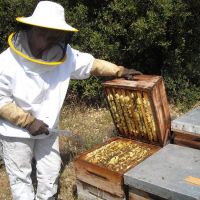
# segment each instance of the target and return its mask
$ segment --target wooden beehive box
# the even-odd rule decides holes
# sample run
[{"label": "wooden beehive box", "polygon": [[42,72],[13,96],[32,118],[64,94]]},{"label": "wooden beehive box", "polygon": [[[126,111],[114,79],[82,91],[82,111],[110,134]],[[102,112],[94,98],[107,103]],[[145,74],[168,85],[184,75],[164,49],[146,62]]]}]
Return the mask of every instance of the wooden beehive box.
[{"label": "wooden beehive box", "polygon": [[134,77],[132,81],[121,79],[116,79],[112,81],[109,81],[104,84],[109,107],[118,132],[125,137],[146,142],[151,143],[162,146],[166,144],[170,130],[170,118],[169,107],[162,77],[158,76],[143,75],[139,75]]},{"label": "wooden beehive box", "polygon": [[176,144],[193,148],[200,149],[200,106],[196,108],[173,120],[171,124],[171,128],[173,135],[173,143]]},{"label": "wooden beehive box", "polygon": [[117,79],[105,82],[104,84],[105,93],[112,116],[114,122],[117,130],[121,137],[113,138],[105,143],[83,153],[76,158],[74,162],[77,180],[97,188],[112,195],[113,199],[124,199],[126,194],[123,182],[123,174],[157,151],[167,143],[170,130],[170,117],[168,104],[163,81],[161,76],[138,75],[132,80]]}]

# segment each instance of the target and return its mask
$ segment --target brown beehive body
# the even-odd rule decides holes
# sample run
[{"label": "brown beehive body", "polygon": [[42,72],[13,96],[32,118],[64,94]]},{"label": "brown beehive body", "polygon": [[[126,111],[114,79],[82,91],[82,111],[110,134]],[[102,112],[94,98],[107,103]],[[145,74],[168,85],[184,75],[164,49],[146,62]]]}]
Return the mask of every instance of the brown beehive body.
[{"label": "brown beehive body", "polygon": [[104,83],[105,91],[109,107],[118,132],[124,137],[138,140],[162,146],[167,142],[168,136],[170,129],[170,117],[168,103],[162,78],[159,76],[140,75],[135,77],[132,81],[121,79],[117,79]]},{"label": "brown beehive body", "polygon": [[131,168],[135,166],[154,153],[161,148],[157,146],[119,137],[115,137],[105,143],[87,151],[78,156],[74,163],[76,172],[77,179],[90,185],[94,186],[100,190],[105,191],[114,195],[114,196],[124,198],[125,194],[124,195],[123,180],[123,174]]},{"label": "brown beehive body", "polygon": [[107,142],[101,145],[79,155],[75,161],[75,168],[78,181],[79,180],[118,197],[124,198],[125,196],[123,181],[123,175],[126,171],[135,166],[154,153],[167,143],[170,127],[170,117],[167,99],[163,81],[160,76],[152,76],[138,75],[132,80],[117,79],[105,82],[104,85],[105,93],[112,116],[117,129],[121,137],[117,138],[113,138]]}]

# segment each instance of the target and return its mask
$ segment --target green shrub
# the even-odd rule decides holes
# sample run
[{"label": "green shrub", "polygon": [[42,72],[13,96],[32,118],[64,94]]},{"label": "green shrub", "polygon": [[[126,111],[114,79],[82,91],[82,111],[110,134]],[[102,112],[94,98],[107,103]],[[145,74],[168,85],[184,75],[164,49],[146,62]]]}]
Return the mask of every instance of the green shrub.
[{"label": "green shrub", "polygon": [[102,82],[100,79],[91,76],[89,79],[85,80],[71,80],[71,81],[68,94],[66,99],[67,103],[78,104],[76,103],[83,104],[82,103],[91,105],[96,106],[100,106],[105,105],[104,94],[102,86]]},{"label": "green shrub", "polygon": [[199,86],[198,86],[190,79],[188,77],[185,73],[184,75],[184,71],[183,69],[179,69],[179,73],[178,74],[178,69],[176,69],[176,73],[172,74],[173,73],[167,74],[170,72],[163,72],[163,76],[165,80],[165,82],[168,88],[168,95],[170,98],[171,103],[172,103],[178,106],[181,111],[186,112],[189,108],[190,110],[191,106],[195,104],[199,98],[200,97],[200,93]]},{"label": "green shrub", "polygon": [[0,0],[0,43],[1,51],[8,47],[7,42],[8,35],[15,31],[18,24],[15,20],[16,17],[23,16],[27,16],[31,15],[34,8],[36,4],[36,1],[32,0],[12,0],[8,1]]}]

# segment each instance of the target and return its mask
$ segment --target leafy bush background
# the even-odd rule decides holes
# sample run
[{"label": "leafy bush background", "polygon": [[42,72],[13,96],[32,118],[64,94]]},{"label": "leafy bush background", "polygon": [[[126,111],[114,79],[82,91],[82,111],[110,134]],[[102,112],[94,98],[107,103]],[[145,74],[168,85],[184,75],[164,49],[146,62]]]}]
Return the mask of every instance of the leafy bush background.
[{"label": "leafy bush background", "polygon": [[[155,74],[164,76],[167,93],[171,102],[182,106],[185,108],[189,108],[199,100],[200,94],[200,35],[200,2],[193,0],[92,0],[59,0],[55,2],[61,3],[65,7],[66,13],[66,21],[73,26],[80,30],[79,32],[74,34],[73,40],[71,45],[79,50],[91,53],[97,58],[104,59],[129,68],[134,68],[139,70],[146,74]],[[7,45],[6,41],[9,34],[15,30],[18,25],[15,21],[15,17],[20,16],[30,16],[38,1],[28,0],[14,0],[6,1],[0,0],[0,40],[1,50],[5,49]],[[86,102],[90,103],[95,102],[99,105],[103,104],[101,82],[106,79],[92,77],[88,80],[71,82],[69,95],[66,101],[76,101],[80,98]]]}]

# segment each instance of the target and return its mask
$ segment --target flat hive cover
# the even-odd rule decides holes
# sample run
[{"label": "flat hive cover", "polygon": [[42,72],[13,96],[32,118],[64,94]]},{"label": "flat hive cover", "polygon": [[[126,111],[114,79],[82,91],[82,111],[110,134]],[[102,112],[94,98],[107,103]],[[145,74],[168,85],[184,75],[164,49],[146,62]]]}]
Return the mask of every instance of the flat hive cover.
[{"label": "flat hive cover", "polygon": [[181,200],[189,200],[200,199],[200,151],[195,149],[180,146],[172,144],[168,144],[168,145],[161,149],[150,157],[145,160],[132,169],[125,173],[124,178],[125,185],[127,185],[131,188],[135,188],[158,196],[166,199]]},{"label": "flat hive cover", "polygon": [[171,129],[175,131],[186,132],[187,132],[191,133],[195,135],[199,135],[200,137],[200,107],[197,107],[197,108],[172,121],[171,125]]}]

